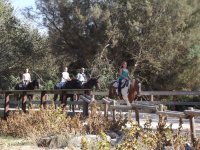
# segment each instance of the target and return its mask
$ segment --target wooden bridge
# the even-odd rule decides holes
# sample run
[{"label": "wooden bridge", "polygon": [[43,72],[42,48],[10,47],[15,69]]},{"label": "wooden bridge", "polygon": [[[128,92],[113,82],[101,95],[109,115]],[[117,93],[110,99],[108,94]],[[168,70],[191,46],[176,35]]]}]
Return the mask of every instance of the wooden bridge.
[{"label": "wooden bridge", "polygon": [[4,105],[4,119],[8,116],[10,100],[10,96],[14,94],[22,94],[22,109],[25,113],[26,109],[26,102],[27,98],[26,95],[29,94],[35,94],[40,95],[40,99],[39,103],[42,108],[44,104],[49,103],[50,103],[45,96],[47,95],[45,94],[84,94],[85,91],[89,91],[93,94],[90,96],[84,95],[80,96],[80,101],[68,102],[68,104],[77,105],[83,105],[83,114],[87,116],[89,112],[88,108],[93,101],[94,100],[96,100],[95,96],[99,95],[105,97],[100,100],[97,100],[96,104],[98,104],[103,105],[104,109],[104,116],[108,118],[108,112],[111,112],[113,120],[114,122],[116,119],[116,111],[130,111],[130,110],[135,112],[135,117],[138,124],[140,124],[140,120],[139,113],[143,112],[149,110],[147,111],[155,112],[159,117],[161,120],[164,116],[167,117],[184,118],[189,119],[190,125],[191,135],[191,139],[194,144],[196,138],[195,125],[195,117],[200,116],[200,110],[195,109],[191,108],[182,112],[166,110],[163,109],[163,105],[187,105],[200,106],[200,102],[189,102],[167,101],[160,101],[159,99],[155,100],[155,96],[170,96],[189,95],[198,96],[200,95],[200,91],[142,91],[141,88],[141,84],[140,86],[139,95],[142,96],[146,96],[151,97],[146,101],[133,102],[131,106],[129,106],[117,104],[119,102],[124,103],[124,101],[117,100],[113,100],[106,97],[108,94],[108,92],[99,92],[93,91],[90,89],[73,89],[51,90],[13,90],[15,91],[10,90],[0,91],[0,94],[3,95],[5,100]]}]

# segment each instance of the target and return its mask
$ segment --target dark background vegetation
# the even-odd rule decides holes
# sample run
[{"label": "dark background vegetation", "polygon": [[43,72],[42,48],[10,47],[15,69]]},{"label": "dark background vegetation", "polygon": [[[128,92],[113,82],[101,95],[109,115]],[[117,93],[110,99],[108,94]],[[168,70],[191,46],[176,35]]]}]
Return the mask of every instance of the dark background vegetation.
[{"label": "dark background vegetation", "polygon": [[128,68],[132,77],[138,78],[142,83],[145,90],[198,90],[200,86],[200,2],[197,0],[175,0],[171,1],[155,0],[75,0],[36,0],[37,11],[27,7],[23,12],[27,18],[37,21],[39,16],[43,21],[41,25],[47,28],[47,34],[42,34],[36,29],[31,28],[27,25],[22,25],[16,17],[10,4],[5,0],[0,0],[0,89],[13,89],[14,85],[21,80],[20,78],[25,68],[29,68],[33,79],[38,76],[42,77],[44,88],[51,88],[54,83],[59,81],[62,70],[64,66],[68,66],[70,74],[76,75],[78,69],[85,66],[88,77],[100,75],[101,77],[102,89],[106,89],[108,85],[112,80],[117,78],[118,69],[123,60],[128,61]]}]

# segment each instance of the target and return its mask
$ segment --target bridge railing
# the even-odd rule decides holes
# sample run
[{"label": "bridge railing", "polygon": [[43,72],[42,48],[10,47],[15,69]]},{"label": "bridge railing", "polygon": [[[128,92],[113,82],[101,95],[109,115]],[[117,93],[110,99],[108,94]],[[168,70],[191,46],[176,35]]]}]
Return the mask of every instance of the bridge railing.
[{"label": "bridge railing", "polygon": [[30,94],[39,94],[40,96],[40,104],[41,106],[44,105],[45,101],[45,98],[46,94],[82,94],[86,92],[84,91],[93,91],[90,89],[59,89],[57,90],[6,90],[0,91],[0,94],[3,94],[4,96],[5,101],[4,102],[4,118],[7,118],[9,110],[10,101],[10,97],[11,95],[20,94],[22,95],[22,109],[25,113],[26,111],[26,105],[27,95]]}]

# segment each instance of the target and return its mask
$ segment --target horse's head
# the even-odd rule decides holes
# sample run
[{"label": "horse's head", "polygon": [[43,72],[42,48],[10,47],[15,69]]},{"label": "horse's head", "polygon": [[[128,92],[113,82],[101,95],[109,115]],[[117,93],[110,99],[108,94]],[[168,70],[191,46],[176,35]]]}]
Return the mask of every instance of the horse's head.
[{"label": "horse's head", "polygon": [[84,88],[90,88],[90,89],[94,87],[95,87],[98,91],[100,87],[99,84],[99,80],[98,82],[99,78],[99,75],[98,77],[94,77],[89,79],[85,84]]},{"label": "horse's head", "polygon": [[40,79],[35,79],[30,83],[30,85],[31,83],[34,88],[35,89],[39,89],[40,85]]}]

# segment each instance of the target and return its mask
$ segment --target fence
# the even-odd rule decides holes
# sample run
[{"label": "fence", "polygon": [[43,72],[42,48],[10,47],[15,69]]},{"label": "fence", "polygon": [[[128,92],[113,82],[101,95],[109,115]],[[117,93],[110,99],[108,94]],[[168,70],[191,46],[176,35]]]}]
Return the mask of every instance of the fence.
[{"label": "fence", "polygon": [[108,98],[104,98],[103,100],[105,104],[105,114],[104,112],[105,117],[108,117],[108,111],[109,107],[111,108],[113,121],[116,121],[116,110],[125,111],[129,111],[130,114],[130,111],[135,111],[135,118],[139,125],[140,125],[140,119],[139,114],[140,112],[144,112],[147,110],[149,110],[155,112],[159,117],[159,121],[160,123],[163,119],[163,117],[173,117],[183,119],[181,118],[189,119],[190,125],[190,132],[191,140],[193,144],[194,145],[196,141],[195,121],[195,117],[200,115],[200,110],[196,110],[192,108],[194,107],[189,107],[189,109],[182,112],[176,111],[164,110],[164,108],[162,104],[156,105],[147,105],[143,103],[132,103],[131,106],[121,105],[116,105],[116,101]]},{"label": "fence", "polygon": [[39,94],[41,98],[40,99],[40,105],[41,107],[45,105],[46,103],[45,98],[46,100],[46,94],[82,94],[86,91],[91,91],[91,89],[63,89],[61,90],[15,90],[9,91],[11,90],[7,91],[8,90],[4,91],[0,91],[0,93],[4,95],[5,99],[4,108],[4,118],[7,118],[9,110],[10,100],[10,95],[21,94],[22,96],[22,109],[25,113],[26,111],[26,105],[27,95],[30,94]]},{"label": "fence", "polygon": [[154,97],[155,95],[158,96],[175,96],[180,95],[178,96],[183,95],[189,95],[198,96],[200,95],[200,91],[142,91],[141,86],[141,84],[139,84],[139,95],[142,96],[148,96],[152,97],[150,99],[150,101],[154,101]]}]

